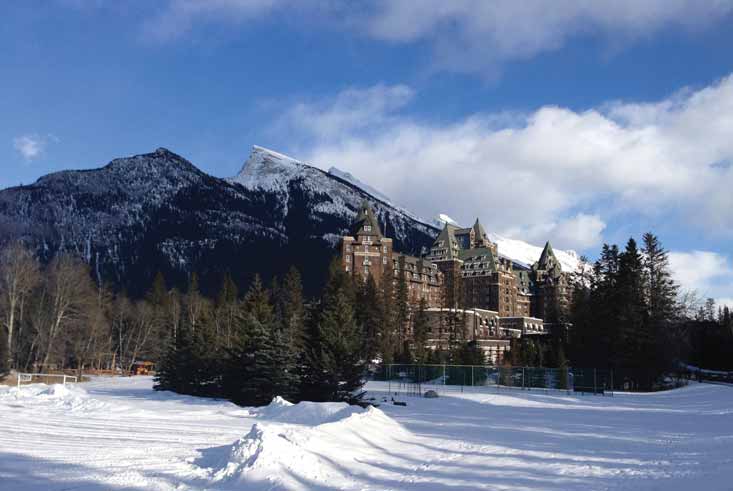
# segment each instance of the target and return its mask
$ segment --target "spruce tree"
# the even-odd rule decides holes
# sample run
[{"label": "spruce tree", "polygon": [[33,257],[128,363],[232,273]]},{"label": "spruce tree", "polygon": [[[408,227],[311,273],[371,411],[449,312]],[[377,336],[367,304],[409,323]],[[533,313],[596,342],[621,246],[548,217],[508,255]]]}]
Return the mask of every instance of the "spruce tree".
[{"label": "spruce tree", "polygon": [[648,334],[651,341],[647,355],[647,359],[653,367],[652,377],[658,377],[665,371],[671,368],[675,359],[681,357],[680,347],[683,342],[680,335],[675,326],[680,317],[680,310],[678,302],[678,285],[674,282],[669,264],[668,253],[662,246],[657,237],[650,233],[646,233],[643,237],[644,268],[646,283],[646,294],[648,306]]},{"label": "spruce tree", "polygon": [[611,363],[613,367],[629,367],[640,368],[646,365],[645,357],[654,340],[649,328],[646,314],[647,306],[644,293],[644,276],[642,257],[635,240],[630,238],[624,252],[620,257],[617,282],[618,304],[618,314],[615,319],[617,327],[614,333]]},{"label": "spruce tree", "polygon": [[656,236],[647,232],[643,237],[644,268],[648,285],[648,296],[649,318],[656,323],[663,323],[676,319],[678,315],[677,295],[679,287],[674,282],[669,264],[668,252],[664,249]]},{"label": "spruce tree", "polygon": [[282,283],[277,292],[273,292],[274,299],[278,319],[279,329],[284,335],[291,349],[294,353],[298,353],[303,350],[305,338],[305,312],[303,289],[300,273],[295,267],[292,266],[284,278]]},{"label": "spruce tree", "polygon": [[[223,391],[232,401],[240,405],[255,406],[269,404],[275,396],[280,396],[292,401],[297,399],[299,388],[295,353],[292,348],[288,334],[278,322],[282,322],[282,316],[273,312],[273,306],[270,301],[270,293],[263,287],[259,277],[255,277],[235,318],[236,327],[232,345],[227,351],[227,357],[223,372]],[[281,288],[276,288],[277,295],[282,294]]]},{"label": "spruce tree", "polygon": [[239,306],[238,301],[239,291],[230,274],[226,273],[224,277],[216,300],[215,311],[215,320],[217,327],[217,333],[218,343],[223,347],[227,349],[231,348],[235,329],[234,325]]},{"label": "spruce tree", "polygon": [[355,297],[353,285],[349,276],[342,271],[339,262],[333,261],[329,270],[329,278],[322,295],[321,302],[308,339],[308,352],[307,363],[301,381],[303,399],[318,401],[352,401],[360,396],[356,392],[363,384],[366,366],[363,356],[363,331],[355,320],[354,303]]},{"label": "spruce tree", "polygon": [[397,311],[395,303],[395,295],[394,286],[392,281],[382,281],[379,315],[379,349],[384,365],[394,363],[397,346]]},{"label": "spruce tree", "polygon": [[427,347],[427,343],[430,333],[429,319],[427,314],[428,304],[426,298],[421,298],[418,308],[412,320],[414,352],[414,358],[417,363],[426,363],[430,351]]},{"label": "spruce tree", "polygon": [[398,278],[395,296],[395,326],[397,335],[396,338],[396,349],[399,355],[403,355],[407,339],[407,330],[410,312],[409,308],[408,287],[404,272]]},{"label": "spruce tree", "polygon": [[363,329],[364,334],[363,345],[363,349],[365,360],[370,361],[374,359],[380,351],[381,327],[382,318],[381,313],[382,306],[380,300],[379,293],[374,278],[370,274],[364,282],[356,286],[355,320]]}]

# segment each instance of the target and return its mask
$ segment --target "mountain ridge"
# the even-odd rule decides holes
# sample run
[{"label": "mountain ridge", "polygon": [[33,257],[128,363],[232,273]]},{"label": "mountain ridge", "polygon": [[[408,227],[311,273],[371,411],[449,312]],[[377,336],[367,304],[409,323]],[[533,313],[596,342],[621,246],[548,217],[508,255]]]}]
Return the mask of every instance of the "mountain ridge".
[{"label": "mountain ridge", "polygon": [[[322,284],[329,260],[336,254],[341,236],[347,234],[362,202],[367,201],[372,207],[386,236],[393,237],[396,251],[419,255],[427,250],[440,230],[438,223],[431,223],[396,205],[382,193],[376,196],[358,184],[366,185],[353,176],[343,176],[343,171],[329,172],[264,147],[254,146],[237,176],[225,179],[209,175],[180,155],[161,147],[152,152],[115,159],[96,169],[60,171],[41,177],[33,184],[0,190],[0,241],[22,239],[46,262],[63,251],[80,256],[88,263],[99,280],[141,295],[159,270],[163,272],[171,285],[184,289],[191,273],[200,273],[204,287],[214,289],[227,271],[244,285],[258,272],[266,278],[284,274],[291,264],[301,269],[309,291],[313,292]],[[511,259],[525,267],[534,247],[518,240],[528,247]]]}]

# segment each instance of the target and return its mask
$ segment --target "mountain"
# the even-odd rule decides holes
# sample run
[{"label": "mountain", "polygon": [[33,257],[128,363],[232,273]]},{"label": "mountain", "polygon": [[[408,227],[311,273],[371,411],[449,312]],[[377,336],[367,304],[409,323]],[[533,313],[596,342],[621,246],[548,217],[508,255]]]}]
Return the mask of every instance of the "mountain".
[{"label": "mountain", "polygon": [[[22,238],[46,262],[62,251],[82,257],[91,267],[97,278],[134,295],[142,295],[160,270],[171,285],[184,289],[192,272],[198,273],[204,290],[213,292],[227,271],[243,286],[258,272],[268,281],[273,275],[283,275],[292,264],[302,270],[306,292],[313,294],[319,288],[342,235],[347,234],[363,200],[370,203],[386,235],[394,239],[395,250],[417,255],[430,246],[445,221],[453,221],[444,214],[434,221],[425,220],[393,204],[388,198],[350,174],[333,168],[328,172],[256,145],[238,175],[226,180],[206,174],[184,158],[162,147],[148,154],[116,159],[100,169],[58,172],[43,177],[31,185],[0,190],[0,243]],[[499,253],[515,261],[518,266],[528,266],[538,259],[541,248],[513,239],[491,236],[499,245]],[[565,270],[577,268],[577,256],[572,252],[555,251]]]},{"label": "mountain", "polygon": [[312,294],[321,284],[339,237],[347,232],[363,200],[371,204],[386,233],[395,239],[395,249],[415,254],[431,244],[437,230],[342,178],[260,147],[254,147],[240,174],[232,179],[221,179],[208,175],[180,156],[161,148],[152,153],[114,160],[100,169],[58,172],[41,178],[33,185],[10,188],[0,191],[0,242],[22,238],[46,261],[60,252],[69,252],[85,259],[99,279],[137,295],[144,293],[157,271],[162,271],[172,286],[184,287],[191,273],[198,272],[204,289],[213,290],[228,270],[243,286],[259,271],[267,281],[271,276],[284,274],[292,264],[303,272],[306,290]]}]

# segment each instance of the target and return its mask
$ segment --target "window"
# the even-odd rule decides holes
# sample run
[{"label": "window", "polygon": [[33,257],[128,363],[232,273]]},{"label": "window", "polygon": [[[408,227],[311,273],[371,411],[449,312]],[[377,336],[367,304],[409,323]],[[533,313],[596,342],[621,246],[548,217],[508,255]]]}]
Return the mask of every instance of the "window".
[{"label": "window", "polygon": [[364,231],[367,232],[371,232],[371,225],[365,225],[364,227]]},{"label": "window", "polygon": [[347,264],[345,268],[346,272],[349,272],[350,270],[350,266],[348,265]]},{"label": "window", "polygon": [[351,252],[352,248],[351,249],[351,245],[347,245],[346,247],[346,251],[349,252]]},{"label": "window", "polygon": [[388,260],[387,256],[383,256],[382,258],[384,266],[385,265],[386,265],[388,261]]},{"label": "window", "polygon": [[383,251],[385,254],[388,253],[388,248],[385,244],[385,246],[383,246]]},{"label": "window", "polygon": [[369,245],[367,244],[364,245],[364,250],[365,252],[369,252]]},{"label": "window", "polygon": [[350,261],[351,260],[351,256],[347,254],[345,257],[346,262],[347,261]]}]

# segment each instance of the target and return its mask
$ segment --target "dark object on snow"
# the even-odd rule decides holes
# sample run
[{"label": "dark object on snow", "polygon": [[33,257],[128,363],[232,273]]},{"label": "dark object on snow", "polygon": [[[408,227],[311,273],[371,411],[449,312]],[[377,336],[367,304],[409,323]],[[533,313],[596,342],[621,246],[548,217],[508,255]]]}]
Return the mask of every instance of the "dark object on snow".
[{"label": "dark object on snow", "polygon": [[393,401],[393,404],[397,406],[401,406],[406,407],[407,405],[407,403],[405,402],[397,401]]},{"label": "dark object on snow", "polygon": [[437,392],[433,390],[429,390],[424,393],[424,397],[427,398],[437,398],[439,397]]}]

